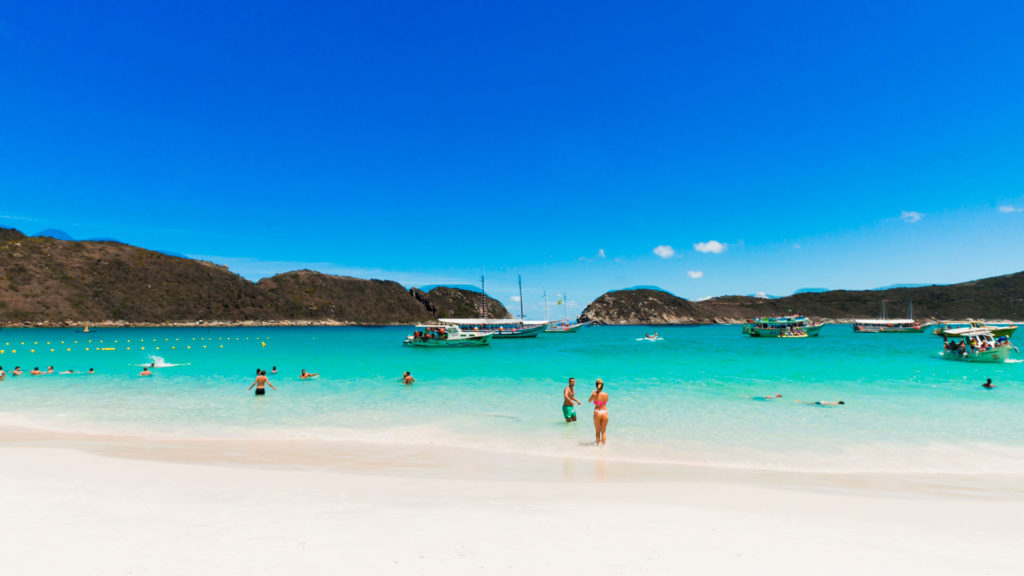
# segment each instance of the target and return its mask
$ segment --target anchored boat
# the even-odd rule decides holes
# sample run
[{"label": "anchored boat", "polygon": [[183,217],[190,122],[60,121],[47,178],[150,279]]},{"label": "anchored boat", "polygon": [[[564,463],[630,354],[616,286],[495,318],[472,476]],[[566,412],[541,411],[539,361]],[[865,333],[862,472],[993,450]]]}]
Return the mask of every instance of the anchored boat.
[{"label": "anchored boat", "polygon": [[488,345],[494,334],[490,332],[464,333],[458,325],[444,324],[433,324],[431,325],[417,325],[414,333],[406,337],[403,343],[405,345],[420,347],[467,347]]},{"label": "anchored boat", "polygon": [[881,319],[876,320],[872,319],[858,319],[854,320],[853,327],[854,332],[859,333],[921,333],[929,324],[923,324],[913,320],[913,312],[912,301],[909,305],[909,319],[886,319],[885,310],[885,301],[883,299]]},{"label": "anchored boat", "polygon": [[999,363],[1006,361],[1012,352],[1020,352],[1017,348],[1012,345],[1007,336],[996,337],[988,330],[969,327],[965,328],[947,330],[948,335],[944,335],[944,348],[941,356],[946,359],[973,362]]},{"label": "anchored boat", "polygon": [[956,335],[956,331],[971,328],[981,330],[985,330],[991,332],[995,338],[1004,337],[1011,338],[1019,326],[1012,324],[1008,326],[1004,326],[988,325],[983,322],[977,321],[969,321],[966,326],[957,326],[956,323],[941,323],[933,332],[934,334],[946,338]]},{"label": "anchored boat", "polygon": [[563,320],[565,321],[554,322],[548,325],[545,331],[547,333],[573,333],[577,332],[584,327],[593,323],[591,322],[572,322]]},{"label": "anchored boat", "polygon": [[468,318],[445,318],[438,321],[444,325],[457,326],[464,332],[482,333],[486,332],[493,333],[495,338],[528,338],[535,337],[545,330],[547,323],[542,321],[528,321],[520,319]]},{"label": "anchored boat", "polygon": [[743,326],[743,333],[753,337],[817,337],[824,324],[820,322],[816,323],[803,316],[794,315],[779,317],[763,317],[750,320]]}]

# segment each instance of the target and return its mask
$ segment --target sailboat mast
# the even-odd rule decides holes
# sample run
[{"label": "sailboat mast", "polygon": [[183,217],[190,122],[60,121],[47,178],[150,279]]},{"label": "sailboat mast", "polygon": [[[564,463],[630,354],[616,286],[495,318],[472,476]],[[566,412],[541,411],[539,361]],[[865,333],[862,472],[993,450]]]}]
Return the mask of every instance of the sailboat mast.
[{"label": "sailboat mast", "polygon": [[520,310],[520,319],[525,321],[524,306],[523,301],[522,286],[521,275],[518,275],[519,296]]},{"label": "sailboat mast", "polygon": [[566,321],[568,321],[567,310],[567,297],[563,287],[562,299],[563,303],[563,315]]},{"label": "sailboat mast", "polygon": [[549,322],[548,303],[546,295],[546,288],[543,293],[544,304],[545,316],[545,322]]},{"label": "sailboat mast", "polygon": [[482,267],[481,272],[481,280],[482,302],[481,308],[482,314],[482,318],[487,318],[487,297],[485,287],[485,280],[484,271]]}]

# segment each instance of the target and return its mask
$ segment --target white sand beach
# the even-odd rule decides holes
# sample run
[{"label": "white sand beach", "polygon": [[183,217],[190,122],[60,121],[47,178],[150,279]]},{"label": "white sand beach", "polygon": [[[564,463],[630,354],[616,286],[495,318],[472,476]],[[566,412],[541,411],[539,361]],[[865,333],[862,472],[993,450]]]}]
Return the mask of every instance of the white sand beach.
[{"label": "white sand beach", "polygon": [[[420,453],[409,471],[351,458],[338,467],[309,466],[280,452],[280,462],[225,458],[228,464],[188,449],[112,451],[94,438],[88,450],[64,437],[42,440],[37,433],[4,429],[0,435],[0,553],[6,574],[30,575],[293,574],[480,574],[569,573],[606,574],[1024,574],[1020,519],[1024,517],[1024,500],[1014,494],[915,493],[818,485],[765,487],[749,481],[715,481],[706,476],[686,480],[614,475],[616,463],[597,460],[556,463],[563,474],[502,473],[507,479],[486,475],[466,480],[431,472],[422,463],[450,458]],[[239,442],[232,450],[243,455],[249,448]],[[471,469],[475,455],[462,454]]]}]

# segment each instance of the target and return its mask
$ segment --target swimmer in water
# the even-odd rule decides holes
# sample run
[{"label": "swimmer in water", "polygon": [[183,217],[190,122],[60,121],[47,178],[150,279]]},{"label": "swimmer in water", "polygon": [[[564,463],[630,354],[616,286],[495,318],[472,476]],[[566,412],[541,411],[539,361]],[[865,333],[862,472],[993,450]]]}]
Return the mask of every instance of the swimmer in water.
[{"label": "swimmer in water", "polygon": [[3,370],[1,365],[0,368],[0,381],[2,381],[6,378],[6,374]]},{"label": "swimmer in water", "polygon": [[300,378],[303,379],[307,379],[319,376],[319,373],[309,373],[304,369],[301,370]]},{"label": "swimmer in water", "polygon": [[255,395],[258,396],[265,395],[265,386],[270,386],[272,389],[277,390],[270,382],[266,375],[266,371],[262,370],[257,376],[255,381],[249,388],[248,390],[252,390],[255,386]]},{"label": "swimmer in water", "polygon": [[149,367],[144,367],[144,368],[139,374],[139,376],[147,377],[152,375],[152,372],[151,372]]},{"label": "swimmer in water", "polygon": [[414,384],[415,380],[409,371],[405,371],[403,375],[402,380],[404,385],[409,385]]},{"label": "swimmer in water", "polygon": [[93,374],[95,373],[93,368],[89,368],[87,374]]},{"label": "swimmer in water", "polygon": [[841,400],[838,400],[834,402],[825,401],[805,402],[801,400],[797,400],[796,403],[809,405],[822,406],[830,406],[845,405],[845,402]]},{"label": "swimmer in water", "polygon": [[73,369],[71,369],[67,370],[59,373],[62,375],[73,374],[75,373]]},{"label": "swimmer in water", "polygon": [[45,374],[37,367],[35,367],[30,371],[30,375],[40,375]]},{"label": "swimmer in water", "polygon": [[777,393],[776,395],[756,396],[743,396],[746,398],[756,401],[765,401],[777,399],[782,398],[781,394]]},{"label": "swimmer in water", "polygon": [[54,368],[52,365],[48,367],[47,374],[53,374],[54,372]]},{"label": "swimmer in water", "polygon": [[16,366],[14,370],[12,372],[12,376],[19,376],[23,373],[19,366]]},{"label": "swimmer in water", "polygon": [[277,374],[277,370],[276,366],[273,366],[271,372],[271,374]]},{"label": "swimmer in water", "polygon": [[982,384],[982,387],[988,389],[992,389],[998,387],[992,383],[991,378],[987,378],[985,383]]}]

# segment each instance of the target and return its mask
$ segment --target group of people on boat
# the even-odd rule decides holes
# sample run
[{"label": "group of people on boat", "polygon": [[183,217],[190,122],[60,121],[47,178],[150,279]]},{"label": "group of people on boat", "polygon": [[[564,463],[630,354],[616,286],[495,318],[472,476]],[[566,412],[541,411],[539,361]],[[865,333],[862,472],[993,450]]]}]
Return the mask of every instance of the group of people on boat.
[{"label": "group of people on boat", "polygon": [[1009,340],[1005,335],[991,340],[975,337],[968,337],[961,340],[950,340],[944,336],[944,350],[954,354],[965,355],[969,353],[978,353],[1011,345]]},{"label": "group of people on boat", "polygon": [[436,329],[418,330],[413,333],[413,339],[418,341],[421,340],[448,340],[448,334],[444,327]]}]

